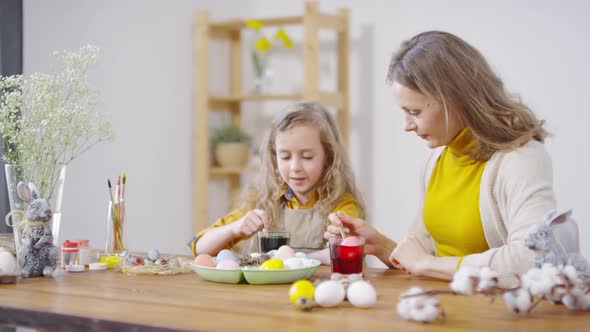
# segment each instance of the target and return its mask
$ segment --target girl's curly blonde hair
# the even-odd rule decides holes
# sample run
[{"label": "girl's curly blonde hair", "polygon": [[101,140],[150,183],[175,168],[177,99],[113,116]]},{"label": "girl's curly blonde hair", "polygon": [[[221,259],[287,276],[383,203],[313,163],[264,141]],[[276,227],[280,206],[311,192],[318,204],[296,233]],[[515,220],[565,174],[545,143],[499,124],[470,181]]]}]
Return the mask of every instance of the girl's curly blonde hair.
[{"label": "girl's curly blonde hair", "polygon": [[352,194],[358,202],[362,218],[364,211],[364,207],[362,199],[356,185],[345,147],[338,128],[333,118],[325,107],[316,102],[306,101],[288,105],[273,122],[261,145],[261,165],[259,173],[245,197],[245,208],[249,210],[256,208],[264,210],[275,221],[278,217],[280,209],[284,202],[280,197],[285,184],[278,171],[275,141],[277,134],[301,125],[313,126],[319,129],[321,143],[326,155],[326,164],[318,187],[322,193],[320,200],[316,203],[325,219],[334,208],[343,194],[348,193]]},{"label": "girl's curly blonde hair", "polygon": [[475,160],[488,160],[497,150],[509,150],[525,144],[532,139],[543,142],[548,134],[543,127],[544,121],[538,120],[531,110],[517,98],[507,92],[501,79],[496,75],[480,52],[460,38],[449,33],[437,31],[430,31],[419,34],[402,43],[401,47],[392,57],[387,78],[389,83],[397,82],[409,88],[424,94],[440,102],[445,110],[455,112],[472,132],[477,141],[475,145],[468,153]]}]

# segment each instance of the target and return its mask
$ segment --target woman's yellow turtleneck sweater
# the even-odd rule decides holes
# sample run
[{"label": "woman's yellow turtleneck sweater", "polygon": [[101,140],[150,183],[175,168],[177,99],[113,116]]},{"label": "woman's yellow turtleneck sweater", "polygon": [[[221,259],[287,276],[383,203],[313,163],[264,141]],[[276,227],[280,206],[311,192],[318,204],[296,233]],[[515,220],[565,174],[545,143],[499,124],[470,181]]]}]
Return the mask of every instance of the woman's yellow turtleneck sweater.
[{"label": "woman's yellow turtleneck sweater", "polygon": [[483,231],[479,208],[479,200],[481,177],[487,161],[476,161],[465,153],[476,143],[470,130],[466,127],[450,142],[442,153],[433,170],[425,197],[423,216],[426,228],[435,242],[438,256],[455,256],[462,257],[470,254],[483,252],[489,248]]}]

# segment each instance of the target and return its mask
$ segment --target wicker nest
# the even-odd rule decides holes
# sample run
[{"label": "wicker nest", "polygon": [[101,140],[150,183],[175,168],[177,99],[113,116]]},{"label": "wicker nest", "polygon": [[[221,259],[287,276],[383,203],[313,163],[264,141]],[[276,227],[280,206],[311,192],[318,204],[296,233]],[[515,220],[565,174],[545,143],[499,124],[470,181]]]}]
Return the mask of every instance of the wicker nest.
[{"label": "wicker nest", "polygon": [[172,258],[164,259],[152,262],[147,259],[143,260],[143,264],[135,265],[126,259],[122,260],[118,267],[119,271],[129,275],[138,275],[142,274],[159,275],[172,275],[192,272],[192,268],[189,266],[192,260],[180,257],[174,257]]}]

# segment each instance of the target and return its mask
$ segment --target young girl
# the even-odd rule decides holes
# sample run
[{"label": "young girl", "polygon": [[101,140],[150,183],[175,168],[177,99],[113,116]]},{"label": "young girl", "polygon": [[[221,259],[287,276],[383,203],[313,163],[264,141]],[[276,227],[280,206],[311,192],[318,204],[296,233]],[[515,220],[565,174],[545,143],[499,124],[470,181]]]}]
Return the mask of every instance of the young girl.
[{"label": "young girl", "polygon": [[262,159],[261,169],[253,186],[248,192],[244,204],[199,233],[189,244],[195,255],[205,253],[215,256],[221,249],[230,248],[240,254],[258,251],[256,233],[264,228],[270,231],[290,231],[290,246],[296,251],[302,251],[326,264],[330,262],[323,235],[327,225],[328,213],[340,211],[353,216],[361,217],[364,210],[341,137],[335,122],[326,109],[317,102],[299,102],[287,107],[279,118],[275,120],[261,147]]}]

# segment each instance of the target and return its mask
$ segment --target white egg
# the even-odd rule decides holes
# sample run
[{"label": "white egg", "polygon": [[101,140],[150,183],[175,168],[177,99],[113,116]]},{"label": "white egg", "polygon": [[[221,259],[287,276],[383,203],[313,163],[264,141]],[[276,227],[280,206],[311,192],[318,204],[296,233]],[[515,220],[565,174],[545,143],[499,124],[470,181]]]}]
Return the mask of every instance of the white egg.
[{"label": "white egg", "polygon": [[237,259],[233,252],[227,249],[223,249],[217,254],[216,258],[216,262],[218,263],[228,260],[233,261],[237,260]]},{"label": "white egg", "polygon": [[16,259],[12,253],[5,251],[1,252],[0,253],[0,270],[4,273],[12,273],[16,272]]},{"label": "white egg", "polygon": [[333,307],[338,305],[344,301],[345,295],[345,291],[341,284],[336,281],[330,281],[321,282],[316,288],[314,295],[314,299],[317,304],[322,307]]},{"label": "white egg", "polygon": [[349,302],[353,305],[357,307],[364,308],[368,308],[373,306],[376,302],[377,298],[377,294],[375,288],[369,283],[365,281],[357,281],[350,284],[347,289],[347,298]]},{"label": "white egg", "polygon": [[303,267],[307,268],[308,267],[312,267],[314,264],[314,260],[305,258],[306,259],[302,259],[303,265]]},{"label": "white egg", "polygon": [[268,255],[272,258],[276,258],[277,252],[277,250],[275,249],[268,251],[267,254]]},{"label": "white egg", "polygon": [[282,245],[277,251],[276,258],[278,258],[284,261],[295,256],[295,253],[293,249],[286,245]]},{"label": "white egg", "polygon": [[285,260],[284,261],[284,265],[289,269],[299,269],[304,267],[303,261],[301,258],[293,257]]}]

